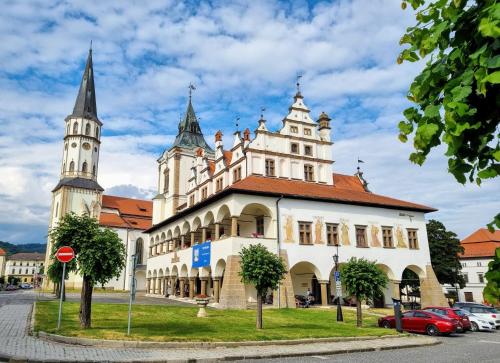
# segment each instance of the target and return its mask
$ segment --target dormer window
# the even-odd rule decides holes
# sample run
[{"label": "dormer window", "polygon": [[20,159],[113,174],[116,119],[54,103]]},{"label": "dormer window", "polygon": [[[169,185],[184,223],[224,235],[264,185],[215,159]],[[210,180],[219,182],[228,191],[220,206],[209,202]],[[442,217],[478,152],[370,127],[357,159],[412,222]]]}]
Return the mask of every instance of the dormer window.
[{"label": "dormer window", "polygon": [[194,192],[191,196],[190,194],[189,201],[189,205],[192,206],[194,205],[195,201],[195,197]]},{"label": "dormer window", "polygon": [[275,175],[275,164],[274,160],[270,159],[266,159],[265,162],[265,175],[268,176],[274,177]]},{"label": "dormer window", "polygon": [[216,180],[216,192],[218,192],[222,190],[223,188],[223,181],[222,177]]},{"label": "dormer window", "polygon": [[312,132],[310,128],[305,128],[304,131],[304,135],[307,136],[311,136],[312,134]]},{"label": "dormer window", "polygon": [[238,168],[233,169],[233,183],[239,181],[241,178],[241,167],[236,167]]},{"label": "dormer window", "polygon": [[299,152],[299,144],[297,143],[291,143],[291,153],[298,154]]},{"label": "dormer window", "polygon": [[202,200],[206,199],[208,195],[208,191],[207,187],[204,187],[202,190]]},{"label": "dormer window", "polygon": [[298,127],[296,126],[290,126],[290,132],[293,133],[297,134],[298,132]]}]

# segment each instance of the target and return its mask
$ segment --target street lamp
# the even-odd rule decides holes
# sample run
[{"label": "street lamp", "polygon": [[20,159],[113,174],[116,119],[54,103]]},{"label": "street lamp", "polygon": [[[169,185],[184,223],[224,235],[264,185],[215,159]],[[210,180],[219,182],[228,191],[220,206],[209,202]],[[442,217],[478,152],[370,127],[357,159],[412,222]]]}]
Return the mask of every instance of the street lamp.
[{"label": "street lamp", "polygon": [[[343,320],[342,307],[341,308],[340,294],[337,292],[337,320],[338,322],[342,322]],[[340,282],[337,282],[338,276],[338,263],[339,259],[338,252],[338,243],[337,246],[337,251],[335,255],[333,256],[333,260],[335,264],[335,285],[340,284]],[[338,289],[337,291],[342,291]]]},{"label": "street lamp", "polygon": [[455,288],[456,294],[456,302],[460,302],[458,287],[457,285],[458,285],[457,279],[458,275],[458,271],[459,271],[456,267],[452,267],[451,270],[453,273],[453,277],[454,281],[453,286]]}]

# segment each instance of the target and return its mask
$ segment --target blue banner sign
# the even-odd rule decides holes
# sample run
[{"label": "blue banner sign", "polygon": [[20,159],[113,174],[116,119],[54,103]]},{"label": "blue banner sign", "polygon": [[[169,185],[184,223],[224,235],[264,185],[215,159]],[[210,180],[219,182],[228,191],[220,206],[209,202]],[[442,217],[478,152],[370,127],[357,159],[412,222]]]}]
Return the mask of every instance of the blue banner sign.
[{"label": "blue banner sign", "polygon": [[340,280],[340,273],[339,271],[335,271],[334,274],[336,283],[337,282],[341,281]]},{"label": "blue banner sign", "polygon": [[192,267],[195,268],[201,267],[205,267],[210,265],[211,246],[211,242],[204,242],[204,243],[196,245],[193,246],[192,251],[193,255],[192,256]]}]

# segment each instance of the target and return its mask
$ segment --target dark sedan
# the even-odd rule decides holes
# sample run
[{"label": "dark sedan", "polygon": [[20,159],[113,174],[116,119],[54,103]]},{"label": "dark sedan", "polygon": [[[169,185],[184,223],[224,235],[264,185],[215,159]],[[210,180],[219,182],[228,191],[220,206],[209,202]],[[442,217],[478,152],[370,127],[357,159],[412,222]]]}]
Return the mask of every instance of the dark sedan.
[{"label": "dark sedan", "polygon": [[[419,310],[413,310],[402,313],[402,329],[405,331],[419,333],[425,333],[432,336],[437,335],[448,335],[457,331],[459,324],[457,320],[453,319],[430,312]],[[387,316],[379,319],[377,324],[381,327],[388,328],[395,328],[396,325],[395,316]]]}]

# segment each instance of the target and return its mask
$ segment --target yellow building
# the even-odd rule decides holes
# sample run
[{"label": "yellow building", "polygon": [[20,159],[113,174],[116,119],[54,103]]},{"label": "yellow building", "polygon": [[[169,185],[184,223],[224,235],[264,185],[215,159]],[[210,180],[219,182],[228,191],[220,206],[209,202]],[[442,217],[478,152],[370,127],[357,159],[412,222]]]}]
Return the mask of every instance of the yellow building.
[{"label": "yellow building", "polygon": [[35,274],[41,273],[40,272],[41,267],[43,267],[45,258],[44,254],[38,253],[17,253],[7,257],[5,269],[6,281],[12,276],[20,279],[20,282],[25,283],[33,283],[34,281]]}]

